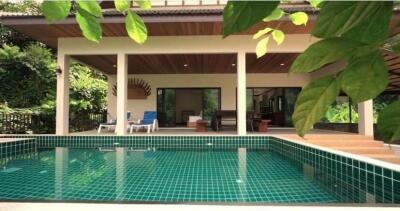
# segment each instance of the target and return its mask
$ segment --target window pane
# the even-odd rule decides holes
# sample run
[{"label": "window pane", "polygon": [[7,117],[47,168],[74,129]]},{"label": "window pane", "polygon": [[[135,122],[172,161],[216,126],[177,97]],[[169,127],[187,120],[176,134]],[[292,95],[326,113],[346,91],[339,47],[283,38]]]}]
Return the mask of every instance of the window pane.
[{"label": "window pane", "polygon": [[204,89],[203,92],[203,107],[204,105],[203,112],[203,119],[206,120],[211,120],[215,112],[215,111],[219,109],[219,89]]},{"label": "window pane", "polygon": [[249,111],[254,111],[254,104],[253,95],[254,89],[250,88],[249,88],[247,89],[246,90],[246,110]]}]

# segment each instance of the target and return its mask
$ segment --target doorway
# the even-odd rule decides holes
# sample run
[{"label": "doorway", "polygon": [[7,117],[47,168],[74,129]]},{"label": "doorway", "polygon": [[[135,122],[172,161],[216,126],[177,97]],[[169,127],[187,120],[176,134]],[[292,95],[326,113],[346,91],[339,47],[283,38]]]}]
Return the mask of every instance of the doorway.
[{"label": "doorway", "polygon": [[221,88],[158,88],[157,91],[157,111],[158,115],[159,125],[164,127],[168,127],[185,126],[190,116],[197,116],[201,115],[204,120],[211,120],[212,116],[213,116],[215,111],[220,109],[221,103],[220,101],[221,97]]},{"label": "doorway", "polygon": [[262,118],[271,120],[270,126],[283,127],[293,127],[292,115],[294,111],[294,107],[297,97],[301,90],[301,87],[280,88],[282,87],[260,87],[258,88],[247,88],[246,99],[247,105],[247,109],[248,113],[256,114]]}]

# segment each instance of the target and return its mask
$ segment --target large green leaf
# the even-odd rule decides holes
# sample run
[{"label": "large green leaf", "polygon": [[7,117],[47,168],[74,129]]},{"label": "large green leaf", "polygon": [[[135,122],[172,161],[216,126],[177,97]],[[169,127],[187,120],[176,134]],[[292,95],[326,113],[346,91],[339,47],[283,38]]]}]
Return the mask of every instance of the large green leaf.
[{"label": "large green leaf", "polygon": [[114,4],[116,9],[120,12],[122,12],[127,11],[130,7],[130,5],[131,1],[129,0],[114,0]]},{"label": "large green leaf", "polygon": [[400,140],[400,101],[397,101],[393,103],[384,108],[379,114],[378,121],[378,129],[383,136],[386,140],[393,141]]},{"label": "large green leaf", "polygon": [[264,22],[270,22],[268,21],[278,20],[284,15],[284,11],[281,9],[280,8],[276,8],[269,16],[263,19]]},{"label": "large green leaf", "polygon": [[333,1],[329,2],[323,2],[320,14],[317,19],[314,27],[312,33],[315,37],[326,38],[335,37],[344,35],[349,38],[368,43],[381,41],[386,38],[391,14],[392,2],[370,1],[346,1],[348,2],[340,1]]},{"label": "large green leaf", "polygon": [[383,49],[399,54],[400,54],[400,34],[398,34],[394,36],[387,39],[383,45]]},{"label": "large green leaf", "polygon": [[292,73],[302,73],[311,72],[317,70],[323,66],[327,64],[332,63],[339,60],[344,60],[350,57],[352,53],[357,49],[364,46],[360,43],[352,41],[342,38],[328,38],[330,39],[321,40],[313,44],[309,47],[301,54],[299,55],[291,66],[290,71]]},{"label": "large green leaf", "polygon": [[356,102],[361,102],[375,97],[379,94],[384,91],[387,86],[389,81],[388,76],[388,71],[384,61],[383,57],[379,51],[372,54],[366,55],[359,58],[355,58],[350,60],[348,65],[343,72],[341,76],[341,84],[343,91],[347,94]]},{"label": "large green leaf", "polygon": [[259,30],[256,34],[253,35],[253,39],[257,39],[261,37],[262,36],[266,35],[267,34],[273,30],[272,28],[267,27],[267,28]]},{"label": "large green leaf", "polygon": [[294,13],[289,15],[289,19],[291,20],[294,25],[306,25],[308,21],[308,15],[304,12],[296,12]]},{"label": "large green leaf", "polygon": [[43,1],[42,5],[42,10],[44,15],[48,21],[58,21],[63,19],[67,17],[71,8],[71,3],[69,0],[65,1],[52,1],[46,0],[48,1]]},{"label": "large green leaf", "polygon": [[143,44],[147,39],[147,30],[145,25],[142,19],[135,13],[131,11],[128,11],[125,22],[126,29],[129,36],[131,38],[135,41],[140,44]]},{"label": "large green leaf", "polygon": [[266,54],[267,53],[267,49],[269,40],[269,37],[269,36],[262,39],[257,43],[256,48],[256,52],[257,58],[259,58]]},{"label": "large green leaf", "polygon": [[91,41],[98,42],[99,42],[102,36],[102,30],[97,18],[85,10],[78,7],[76,15],[76,19],[81,30],[85,38],[86,38]]},{"label": "large green leaf", "polygon": [[89,13],[97,17],[102,17],[102,10],[99,4],[96,0],[77,0],[77,4],[78,3],[80,8],[85,10]]},{"label": "large green leaf", "polygon": [[393,11],[393,2],[388,1],[380,3],[372,14],[369,14],[368,18],[364,19],[364,21],[347,32],[343,34],[343,36],[361,42],[365,43],[369,43],[380,42],[386,39],[389,33],[389,25]]},{"label": "large green leaf", "polygon": [[311,6],[315,8],[319,8],[321,4],[323,1],[324,0],[308,0]]},{"label": "large green leaf", "polygon": [[340,84],[337,78],[333,76],[329,76],[317,79],[313,81],[302,90],[297,99],[294,112],[292,116],[297,133],[302,136],[318,121],[324,116],[328,109],[330,105],[334,102],[340,91]]},{"label": "large green leaf", "polygon": [[279,1],[265,1],[267,2],[259,1],[229,1],[224,9],[223,18],[223,36],[225,37],[230,35],[247,29],[258,22],[267,17],[278,7]]},{"label": "large green leaf", "polygon": [[280,30],[273,30],[271,34],[273,38],[276,42],[278,46],[279,45],[282,44],[285,38],[285,37],[284,33]]},{"label": "large green leaf", "polygon": [[141,9],[151,9],[151,1],[149,0],[135,0],[135,1],[139,6]]}]

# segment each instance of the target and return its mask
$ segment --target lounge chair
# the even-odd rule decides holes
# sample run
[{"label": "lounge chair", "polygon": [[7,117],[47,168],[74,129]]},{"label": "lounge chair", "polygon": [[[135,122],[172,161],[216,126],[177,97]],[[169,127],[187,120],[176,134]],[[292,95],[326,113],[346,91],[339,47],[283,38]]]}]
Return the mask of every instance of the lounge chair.
[{"label": "lounge chair", "polygon": [[[108,131],[111,130],[111,129],[116,127],[117,121],[116,119],[111,119],[110,121],[105,123],[101,123],[98,128],[98,133],[101,133],[102,128],[106,128]],[[128,111],[127,114],[127,118],[128,122],[130,120],[132,115],[130,111]]]},{"label": "lounge chair", "polygon": [[140,131],[138,130],[142,128],[143,128],[147,130],[147,133],[154,132],[157,128],[158,130],[157,112],[153,111],[145,111],[144,114],[143,119],[136,123],[130,125],[130,133],[132,133],[135,128],[136,132]]}]

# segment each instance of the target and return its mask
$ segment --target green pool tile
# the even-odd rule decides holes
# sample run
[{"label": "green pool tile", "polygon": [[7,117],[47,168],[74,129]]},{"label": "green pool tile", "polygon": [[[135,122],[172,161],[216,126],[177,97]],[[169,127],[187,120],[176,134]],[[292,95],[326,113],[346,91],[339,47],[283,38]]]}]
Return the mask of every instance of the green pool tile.
[{"label": "green pool tile", "polygon": [[[329,194],[312,181],[305,178],[302,173],[289,162],[277,154],[270,151],[260,150],[249,150],[243,151],[245,159],[240,161],[237,150],[186,150],[136,151],[122,150],[122,156],[119,151],[102,152],[97,149],[68,149],[66,155],[57,155],[54,150],[41,151],[34,159],[16,160],[8,164],[8,168],[15,167],[22,168],[14,173],[0,173],[0,198],[5,199],[21,199],[36,200],[121,201],[194,202],[277,202],[324,203],[337,202],[337,199]],[[55,161],[64,163],[56,165]]]}]

